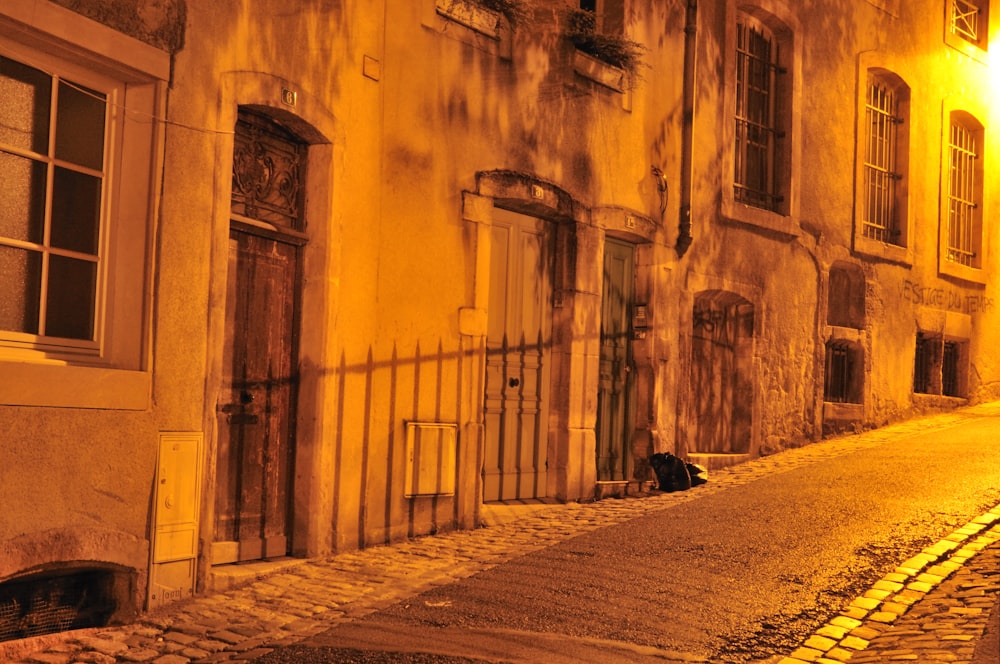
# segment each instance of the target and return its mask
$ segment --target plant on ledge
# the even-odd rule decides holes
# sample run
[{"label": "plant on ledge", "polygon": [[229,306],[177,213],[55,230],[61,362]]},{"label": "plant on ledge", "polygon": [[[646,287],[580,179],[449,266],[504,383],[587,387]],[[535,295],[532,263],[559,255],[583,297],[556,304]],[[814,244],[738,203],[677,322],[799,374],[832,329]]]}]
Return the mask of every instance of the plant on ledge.
[{"label": "plant on ledge", "polygon": [[601,33],[597,32],[597,17],[595,12],[586,9],[570,8],[566,14],[566,35],[577,49],[634,76],[642,64],[642,57],[646,49],[644,45],[619,35]]},{"label": "plant on ledge", "polygon": [[480,4],[486,8],[497,12],[504,16],[510,25],[512,30],[525,23],[532,15],[532,7],[529,0],[477,0]]}]

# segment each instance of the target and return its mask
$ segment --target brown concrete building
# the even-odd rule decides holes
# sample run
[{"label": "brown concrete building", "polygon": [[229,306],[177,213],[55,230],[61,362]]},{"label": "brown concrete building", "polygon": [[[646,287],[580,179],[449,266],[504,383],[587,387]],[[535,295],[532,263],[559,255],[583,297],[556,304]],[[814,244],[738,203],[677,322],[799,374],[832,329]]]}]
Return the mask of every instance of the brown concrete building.
[{"label": "brown concrete building", "polygon": [[24,636],[28,622],[55,628],[120,618],[222,582],[228,563],[327,553],[476,524],[483,501],[526,499],[588,500],[649,478],[648,454],[667,450],[715,468],[802,444],[842,429],[877,426],[921,412],[1000,397],[997,227],[989,222],[1000,195],[995,169],[998,77],[989,0],[679,0],[389,1],[5,0],[0,9],[0,472],[0,639]]}]

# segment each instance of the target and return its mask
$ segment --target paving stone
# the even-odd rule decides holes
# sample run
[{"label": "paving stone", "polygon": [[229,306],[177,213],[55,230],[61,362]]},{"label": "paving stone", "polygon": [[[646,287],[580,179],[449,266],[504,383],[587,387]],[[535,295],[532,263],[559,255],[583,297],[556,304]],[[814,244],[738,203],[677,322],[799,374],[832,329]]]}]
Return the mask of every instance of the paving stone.
[{"label": "paving stone", "polygon": [[224,642],[229,645],[235,644],[240,642],[245,639],[242,635],[226,630],[216,632],[209,635],[211,639]]},{"label": "paving stone", "polygon": [[198,640],[197,636],[175,631],[171,631],[164,633],[162,638],[166,641],[177,643],[183,645],[188,645]]},{"label": "paving stone", "polygon": [[77,655],[74,661],[83,664],[113,664],[117,661],[116,657],[96,651],[86,651]]},{"label": "paving stone", "polygon": [[118,659],[121,661],[132,662],[149,662],[160,656],[160,653],[156,650],[142,648],[144,649],[131,649],[118,655]]},{"label": "paving stone", "polygon": [[154,664],[189,664],[190,659],[179,655],[169,654],[153,660]]},{"label": "paving stone", "polygon": [[29,655],[26,661],[35,664],[68,664],[72,661],[74,657],[73,653],[40,652]]}]

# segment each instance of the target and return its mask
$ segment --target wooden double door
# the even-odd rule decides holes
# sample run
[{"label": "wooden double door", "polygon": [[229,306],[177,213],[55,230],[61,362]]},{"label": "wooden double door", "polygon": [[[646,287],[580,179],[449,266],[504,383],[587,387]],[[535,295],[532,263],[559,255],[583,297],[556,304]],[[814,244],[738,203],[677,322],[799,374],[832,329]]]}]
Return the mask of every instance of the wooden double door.
[{"label": "wooden double door", "polygon": [[217,409],[218,425],[214,538],[211,563],[216,564],[283,556],[289,552],[290,538],[296,385],[295,332],[298,313],[298,245],[240,230],[235,227],[230,231],[223,369]]}]

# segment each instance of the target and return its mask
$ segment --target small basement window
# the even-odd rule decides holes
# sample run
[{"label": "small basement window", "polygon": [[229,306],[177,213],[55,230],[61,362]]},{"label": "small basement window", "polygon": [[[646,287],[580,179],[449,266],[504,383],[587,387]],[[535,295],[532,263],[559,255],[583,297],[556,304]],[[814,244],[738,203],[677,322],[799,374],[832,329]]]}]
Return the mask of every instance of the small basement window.
[{"label": "small basement window", "polygon": [[128,600],[130,583],[127,574],[106,569],[64,569],[37,573],[0,584],[0,642],[77,629],[106,626],[129,604]]},{"label": "small basement window", "polygon": [[826,345],[825,379],[824,384],[824,400],[833,403],[862,403],[861,374],[860,369],[863,365],[863,356],[861,348],[855,343],[843,340],[829,340]]},{"label": "small basement window", "polygon": [[918,332],[915,347],[913,392],[919,394],[928,394],[952,397],[965,397],[966,379],[963,363],[965,344],[964,340],[947,339],[939,335],[933,335],[923,332]]}]

